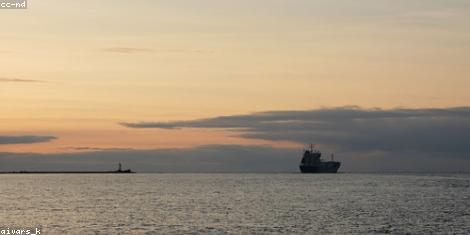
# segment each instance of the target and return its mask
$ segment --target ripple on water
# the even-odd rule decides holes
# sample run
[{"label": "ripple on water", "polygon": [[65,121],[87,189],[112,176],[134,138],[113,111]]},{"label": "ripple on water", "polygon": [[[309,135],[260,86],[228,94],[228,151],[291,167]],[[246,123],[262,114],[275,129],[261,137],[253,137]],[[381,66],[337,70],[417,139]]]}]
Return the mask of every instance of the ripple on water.
[{"label": "ripple on water", "polygon": [[470,234],[470,175],[440,175],[342,174],[311,175],[291,174],[136,174],[132,175],[64,175],[60,177],[53,175],[2,175],[0,182],[0,206],[3,210],[0,216],[0,225],[29,227],[40,226],[47,232],[54,234],[60,233],[109,234],[119,233],[128,234],[172,234],[189,233],[218,234],[222,233],[235,234],[243,233],[278,234],[315,233],[362,234],[366,233],[385,234],[428,234],[432,233],[449,234]]}]

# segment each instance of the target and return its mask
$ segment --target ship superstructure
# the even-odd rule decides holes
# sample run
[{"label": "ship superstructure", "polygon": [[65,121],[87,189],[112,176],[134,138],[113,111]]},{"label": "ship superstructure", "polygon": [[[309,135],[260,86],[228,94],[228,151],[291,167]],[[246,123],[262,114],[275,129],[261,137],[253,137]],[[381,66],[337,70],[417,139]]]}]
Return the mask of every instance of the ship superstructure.
[{"label": "ship superstructure", "polygon": [[313,144],[312,146],[311,144],[309,149],[305,150],[299,167],[301,172],[304,173],[336,173],[340,167],[341,163],[337,161],[334,161],[333,156],[331,161],[324,161],[321,159],[322,153],[318,150],[314,149]]}]

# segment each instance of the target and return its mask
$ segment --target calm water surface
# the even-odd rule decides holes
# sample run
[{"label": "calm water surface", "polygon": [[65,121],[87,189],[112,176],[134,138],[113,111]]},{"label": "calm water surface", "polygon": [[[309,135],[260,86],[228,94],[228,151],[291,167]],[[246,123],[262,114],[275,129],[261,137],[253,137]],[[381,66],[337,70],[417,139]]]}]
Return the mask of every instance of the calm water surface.
[{"label": "calm water surface", "polygon": [[28,227],[41,226],[44,234],[175,234],[186,233],[275,234],[388,234],[470,234],[470,175],[344,174],[325,174],[313,175],[291,174],[144,174],[122,175],[65,175],[0,175],[0,227]]}]

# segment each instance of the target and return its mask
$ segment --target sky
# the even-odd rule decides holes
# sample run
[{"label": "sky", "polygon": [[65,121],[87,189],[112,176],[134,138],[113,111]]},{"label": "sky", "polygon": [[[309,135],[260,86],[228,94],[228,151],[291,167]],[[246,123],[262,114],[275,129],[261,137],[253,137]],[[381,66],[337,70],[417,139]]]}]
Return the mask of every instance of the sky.
[{"label": "sky", "polygon": [[194,1],[106,0],[99,1],[29,0],[26,10],[0,10],[1,29],[0,37],[0,170],[45,169],[103,169],[119,160],[137,170],[152,172],[193,171],[274,171],[296,172],[302,148],[309,143],[315,143],[326,155],[335,152],[345,171],[470,171],[470,92],[470,4],[467,0],[417,1],[361,0],[323,1],[311,0]]}]

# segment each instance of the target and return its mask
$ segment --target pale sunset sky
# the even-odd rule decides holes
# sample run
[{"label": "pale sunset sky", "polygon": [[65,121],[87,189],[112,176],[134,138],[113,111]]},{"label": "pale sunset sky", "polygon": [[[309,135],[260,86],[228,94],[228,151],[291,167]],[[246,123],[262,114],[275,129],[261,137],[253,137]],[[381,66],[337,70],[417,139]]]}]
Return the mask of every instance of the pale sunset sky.
[{"label": "pale sunset sky", "polygon": [[[187,147],[217,144],[252,145],[298,148],[306,143],[287,138],[247,138],[222,126],[213,127],[184,125],[180,128],[130,128],[126,123],[155,123],[207,119],[223,116],[244,115],[267,111],[301,111],[356,106],[353,110],[393,110],[397,108],[415,109],[464,107],[470,105],[470,0],[420,1],[398,0],[346,0],[340,1],[288,0],[222,1],[218,0],[148,1],[103,0],[99,1],[29,0],[26,10],[0,10],[0,136],[8,141],[0,145],[0,152],[23,153],[56,153],[88,151],[92,149],[153,149]],[[18,136],[46,137],[46,141],[19,142],[13,144],[7,140]]]}]

